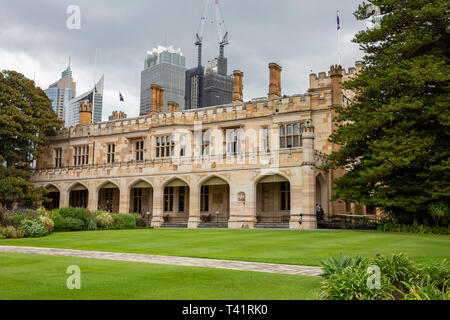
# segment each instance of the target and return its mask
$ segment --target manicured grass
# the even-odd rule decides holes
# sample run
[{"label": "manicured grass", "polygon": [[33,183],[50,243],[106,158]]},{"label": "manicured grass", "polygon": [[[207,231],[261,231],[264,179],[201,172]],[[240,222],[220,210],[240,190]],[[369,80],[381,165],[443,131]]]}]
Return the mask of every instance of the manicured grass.
[{"label": "manicured grass", "polygon": [[395,233],[387,233],[372,231],[309,231],[237,230],[189,230],[139,229],[133,230],[58,233],[42,238],[34,239],[20,239],[0,240],[0,245],[29,246],[135,253],[236,260],[290,264],[310,265],[314,266],[319,265],[320,260],[330,255],[349,254],[367,257],[373,257],[377,254],[388,255],[395,253],[404,253],[419,263],[427,263],[436,262],[450,257],[450,236],[426,235]]},{"label": "manicured grass", "polygon": [[[169,266],[129,262],[120,262],[78,258],[37,255],[0,253],[0,300],[30,300],[37,299],[52,300],[117,299],[126,300],[130,299],[163,300],[269,300],[303,300],[316,299],[321,277],[309,277],[201,268]],[[65,273],[69,265],[78,265],[81,270],[81,290],[69,290],[66,286],[67,279],[70,275]]]}]

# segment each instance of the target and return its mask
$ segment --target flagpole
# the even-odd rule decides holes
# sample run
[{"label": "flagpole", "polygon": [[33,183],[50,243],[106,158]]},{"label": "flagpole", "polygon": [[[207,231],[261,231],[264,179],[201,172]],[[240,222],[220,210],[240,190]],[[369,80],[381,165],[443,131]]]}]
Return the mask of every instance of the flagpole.
[{"label": "flagpole", "polygon": [[337,28],[337,46],[338,60],[338,64],[341,65],[341,60],[340,43],[340,20],[339,11],[337,11],[337,23],[338,21]]}]

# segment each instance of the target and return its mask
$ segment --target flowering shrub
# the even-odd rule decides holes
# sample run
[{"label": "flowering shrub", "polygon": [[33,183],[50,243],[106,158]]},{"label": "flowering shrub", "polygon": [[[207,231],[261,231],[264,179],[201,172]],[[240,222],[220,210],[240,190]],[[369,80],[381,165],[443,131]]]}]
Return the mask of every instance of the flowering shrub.
[{"label": "flowering shrub", "polygon": [[101,229],[109,229],[111,228],[114,221],[114,220],[111,214],[107,212],[106,212],[98,211],[100,212],[96,212],[95,219],[98,228]]},{"label": "flowering shrub", "polygon": [[21,224],[21,228],[27,237],[31,238],[42,237],[47,235],[51,232],[49,228],[45,226],[42,222],[36,220],[24,219]]}]

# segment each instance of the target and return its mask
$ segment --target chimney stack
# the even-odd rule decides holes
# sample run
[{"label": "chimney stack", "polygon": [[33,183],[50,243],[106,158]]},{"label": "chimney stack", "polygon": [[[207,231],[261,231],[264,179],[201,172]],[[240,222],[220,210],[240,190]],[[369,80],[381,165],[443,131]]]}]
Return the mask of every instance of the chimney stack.
[{"label": "chimney stack", "polygon": [[232,103],[238,103],[243,102],[243,76],[244,76],[243,72],[239,71],[240,70],[235,70],[234,73],[234,83],[232,91]]},{"label": "chimney stack", "polygon": [[79,123],[80,125],[91,124],[92,122],[92,113],[93,107],[91,102],[87,102],[87,105],[84,101],[80,103],[79,110]]},{"label": "chimney stack", "polygon": [[282,96],[281,85],[281,75],[282,67],[275,63],[271,63],[269,64],[270,74],[270,81],[268,99],[273,99],[278,98]]},{"label": "chimney stack", "polygon": [[179,104],[173,101],[168,101],[168,111],[171,112],[179,111]]},{"label": "chimney stack", "polygon": [[164,89],[160,86],[152,83],[151,88],[152,93],[151,98],[151,108],[150,113],[156,113],[163,112],[164,94]]},{"label": "chimney stack", "polygon": [[163,112],[164,100],[164,89],[161,87],[159,87],[159,93],[158,108],[158,112]]}]

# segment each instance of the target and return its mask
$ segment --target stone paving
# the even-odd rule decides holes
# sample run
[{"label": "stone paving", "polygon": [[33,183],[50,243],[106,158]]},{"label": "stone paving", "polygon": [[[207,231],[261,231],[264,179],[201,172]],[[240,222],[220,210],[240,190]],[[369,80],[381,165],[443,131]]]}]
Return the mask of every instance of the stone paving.
[{"label": "stone paving", "polygon": [[306,276],[319,276],[322,272],[321,268],[319,267],[265,263],[238,261],[222,260],[198,258],[153,255],[91,251],[32,247],[4,246],[0,246],[0,252],[32,254],[61,256],[109,260],[147,263],[169,265],[196,267],[214,268],[244,271],[261,272],[279,274],[299,275]]}]

